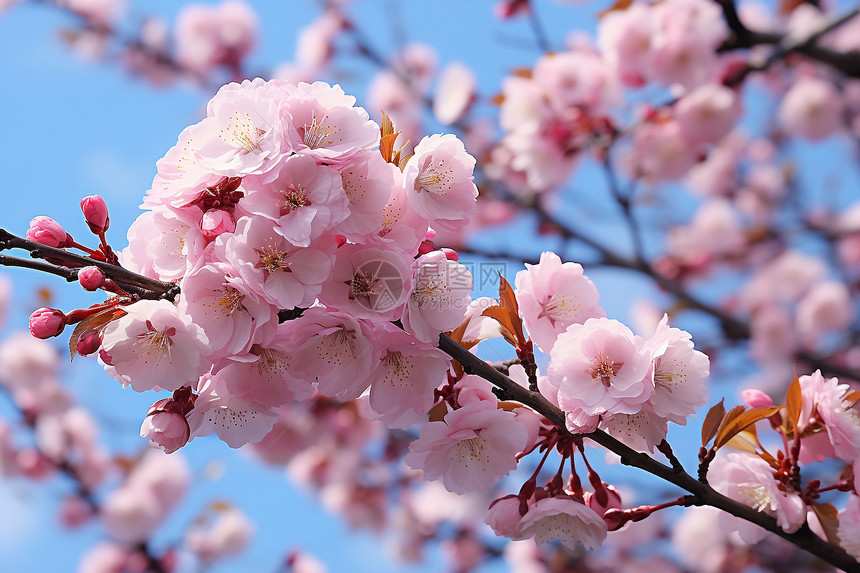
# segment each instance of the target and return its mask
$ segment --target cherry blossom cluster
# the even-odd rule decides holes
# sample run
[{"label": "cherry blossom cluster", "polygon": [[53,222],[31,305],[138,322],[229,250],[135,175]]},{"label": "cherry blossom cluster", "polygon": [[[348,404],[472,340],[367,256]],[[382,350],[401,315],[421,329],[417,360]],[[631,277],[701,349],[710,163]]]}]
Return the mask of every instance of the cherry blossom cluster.
[{"label": "cherry blossom cluster", "polygon": [[[54,345],[19,331],[0,342],[0,386],[21,416],[20,421],[0,421],[0,476],[43,481],[62,475],[75,487],[60,502],[58,517],[64,527],[74,529],[98,521],[108,539],[93,547],[82,556],[78,570],[88,573],[107,571],[173,571],[181,553],[202,563],[212,563],[242,551],[254,530],[245,516],[235,508],[223,504],[211,512],[212,529],[204,534],[200,524],[190,528],[183,543],[170,548],[157,547],[149,542],[158,538],[157,532],[183,499],[191,480],[191,473],[184,458],[149,449],[136,457],[113,456],[101,443],[98,424],[88,410],[76,403],[60,380],[60,355]],[[29,431],[34,435],[29,440],[23,435]]]},{"label": "cherry blossom cluster", "polygon": [[[454,252],[435,248],[432,227],[458,229],[475,211],[477,190],[472,180],[473,159],[454,135],[424,137],[408,156],[392,149],[398,133],[380,127],[337,86],[257,80],[224,86],[209,103],[206,118],[182,132],[177,143],[158,164],[158,173],[143,203],[148,210],[132,225],[121,264],[141,275],[179,285],[180,293],[175,300],[138,300],[120,291],[101,306],[65,314],[54,309],[41,309],[31,317],[31,331],[42,337],[54,335],[85,313],[88,321],[74,339],[79,354],[96,352],[110,375],[135,391],[166,390],[174,394],[152,405],[141,432],[170,453],[193,437],[214,432],[232,447],[261,440],[277,420],[276,407],[320,393],[343,400],[355,399],[369,389],[369,406],[390,427],[406,427],[420,421],[433,405],[433,391],[444,379],[449,360],[435,346],[441,333],[460,324],[470,300],[473,279]],[[60,248],[77,246],[55,222],[38,219],[32,223],[28,238]],[[91,286],[86,268],[77,273],[82,286]]]},{"label": "cherry blossom cluster", "polygon": [[[825,378],[819,370],[812,374],[797,377],[789,387],[785,406],[775,405],[770,396],[758,390],[746,390],[743,397],[749,409],[739,406],[726,413],[720,404],[711,409],[703,431],[703,444],[714,438],[714,445],[708,450],[703,446],[700,456],[709,481],[716,490],[774,518],[785,532],[795,532],[807,523],[819,536],[841,547],[855,559],[860,559],[860,548],[857,544],[859,529],[860,487],[860,415],[856,409],[860,394],[834,378]],[[745,543],[752,544],[762,539],[766,533],[737,518],[727,515],[719,517],[720,529],[727,536],[733,532],[738,532]],[[831,491],[848,492],[848,500],[838,512],[833,504],[820,499]],[[817,463],[834,460],[841,469],[833,484],[821,484],[832,471],[822,471]],[[782,440],[775,447],[756,430],[756,422],[776,432]]]}]

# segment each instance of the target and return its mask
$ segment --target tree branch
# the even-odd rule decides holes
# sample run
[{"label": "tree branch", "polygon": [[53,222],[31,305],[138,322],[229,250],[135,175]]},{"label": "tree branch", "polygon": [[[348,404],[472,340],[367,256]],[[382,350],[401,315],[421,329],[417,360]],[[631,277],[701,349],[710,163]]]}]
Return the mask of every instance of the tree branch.
[{"label": "tree branch", "polygon": [[0,229],[0,251],[16,248],[27,250],[32,258],[47,260],[50,263],[45,263],[0,255],[0,265],[26,267],[60,276],[71,282],[77,279],[77,269],[88,266],[96,266],[117,284],[130,293],[149,299],[162,299],[173,300],[178,293],[178,285],[163,282],[140,275],[117,265],[71,253],[63,249],[51,247],[19,237],[10,233],[4,229]]},{"label": "tree branch", "polygon": [[[715,507],[760,526],[780,536],[828,563],[845,571],[855,573],[860,572],[860,564],[845,552],[818,537],[805,524],[798,532],[790,533],[783,531],[774,518],[725,496],[676,467],[672,468],[655,460],[648,455],[634,450],[603,431],[597,430],[584,436],[620,456],[623,464],[641,469],[665,480],[691,493],[703,504]],[[458,361],[463,367],[465,372],[479,376],[502,389],[508,397],[531,408],[558,426],[562,431],[566,431],[565,413],[551,403],[544,397],[521,386],[461,346],[443,333],[439,342],[439,348]]]}]

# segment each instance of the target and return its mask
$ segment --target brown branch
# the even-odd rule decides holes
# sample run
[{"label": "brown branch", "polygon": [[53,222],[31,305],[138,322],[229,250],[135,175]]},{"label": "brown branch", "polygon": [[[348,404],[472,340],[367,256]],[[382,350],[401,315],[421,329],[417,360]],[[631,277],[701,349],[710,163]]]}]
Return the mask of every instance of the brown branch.
[{"label": "brown branch", "polygon": [[173,300],[178,293],[178,285],[163,282],[140,275],[117,265],[71,253],[65,250],[48,246],[16,236],[0,228],[0,251],[16,248],[25,249],[33,258],[51,261],[47,264],[35,261],[28,265],[26,260],[13,257],[0,257],[0,265],[26,267],[61,276],[68,281],[77,280],[77,269],[88,266],[97,267],[124,289],[143,298]]}]

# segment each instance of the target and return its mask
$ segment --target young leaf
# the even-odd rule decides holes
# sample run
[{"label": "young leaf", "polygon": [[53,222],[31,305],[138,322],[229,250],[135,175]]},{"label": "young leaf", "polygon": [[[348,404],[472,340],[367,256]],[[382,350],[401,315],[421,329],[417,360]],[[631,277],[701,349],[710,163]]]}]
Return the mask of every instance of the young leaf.
[{"label": "young leaf", "polygon": [[[715,436],[723,435],[726,427],[738,417],[743,414],[746,406],[740,405],[734,407],[725,414],[719,424]],[[718,448],[715,441],[715,449],[719,449]]]},{"label": "young leaf", "polygon": [[501,327],[500,331],[504,339],[514,347],[518,347],[518,340],[514,332],[514,326],[511,321],[509,312],[505,309],[498,305],[494,305],[485,309],[481,315],[495,319],[499,323]]},{"label": "young leaf", "polygon": [[730,439],[723,445],[736,449],[744,451],[751,454],[758,454],[757,445],[757,439],[750,433],[746,431],[741,431]]},{"label": "young leaf", "polygon": [[[760,420],[767,418],[778,412],[782,406],[770,406],[757,408],[745,411],[734,417],[726,416],[725,420],[727,420],[718,431],[715,440],[715,447],[718,449],[725,445],[736,435],[754,424]],[[731,411],[734,412],[736,408]]]},{"label": "young leaf", "polygon": [[716,434],[720,424],[725,415],[724,399],[721,399],[721,401],[710,408],[703,423],[702,430],[702,446],[706,446]]},{"label": "young leaf", "polygon": [[787,429],[789,433],[793,433],[797,427],[798,422],[801,414],[802,404],[802,393],[798,376],[795,376],[787,391],[786,398],[787,422],[789,426]]},{"label": "young leaf", "polygon": [[518,343],[516,346],[521,348],[525,346],[526,340],[524,333],[522,320],[519,315],[518,305],[514,291],[510,284],[500,273],[499,276],[500,283],[499,288],[499,307],[503,308],[508,314],[510,318],[508,327],[516,337]]}]

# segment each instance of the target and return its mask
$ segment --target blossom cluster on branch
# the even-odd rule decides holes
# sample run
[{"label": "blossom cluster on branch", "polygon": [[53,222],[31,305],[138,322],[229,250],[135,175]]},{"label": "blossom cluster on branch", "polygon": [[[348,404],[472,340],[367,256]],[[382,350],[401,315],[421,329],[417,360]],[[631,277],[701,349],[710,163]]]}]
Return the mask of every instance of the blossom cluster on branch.
[{"label": "blossom cluster on branch", "polygon": [[[497,16],[530,19],[541,54],[506,77],[493,98],[480,96],[473,71],[453,61],[440,72],[430,47],[405,44],[392,58],[377,52],[342,2],[326,2],[320,17],[300,34],[295,64],[272,71],[273,80],[242,79],[258,23],[240,1],[182,11],[173,46],[153,27],[130,40],[114,24],[115,3],[63,2],[98,42],[117,41],[130,68],[153,82],[182,77],[204,84],[233,78],[208,102],[205,118],[185,129],[164,157],[121,252],[107,244],[108,208],[98,195],[85,198],[80,206],[98,247],[84,247],[48,216],[33,218],[26,239],[0,232],[0,249],[25,248],[38,262],[2,256],[0,263],[50,272],[110,296],[87,309],[41,308],[31,315],[30,333],[48,339],[72,325],[70,353],[96,356],[113,379],[135,391],[166,391],[143,418],[140,434],[171,454],[195,438],[213,433],[233,448],[247,445],[264,462],[282,465],[355,526],[400,529],[400,555],[415,559],[428,541],[442,539],[459,572],[500,554],[522,567],[549,572],[602,561],[579,551],[599,549],[674,506],[689,507],[674,528],[676,544],[701,544],[702,552],[678,550],[686,567],[703,571],[741,570],[752,562],[775,567],[801,558],[781,545],[768,556],[766,530],[842,570],[858,570],[860,416],[857,411],[857,202],[816,200],[800,192],[788,141],[817,142],[858,132],[857,9],[837,16],[810,4],[784,5],[781,17],[725,0],[670,0],[618,4],[601,13],[593,40],[576,35],[554,50],[531,1],[499,2]],[[739,407],[713,406],[705,417],[696,473],[688,474],[668,443],[669,422],[683,426],[707,401],[706,379],[738,343],[762,369]],[[573,259],[642,274],[668,295],[635,329],[606,316],[596,286]],[[631,507],[633,496],[594,463],[594,443],[687,492],[672,501]],[[345,46],[381,68],[368,92],[369,113],[339,86],[310,80],[336,64],[338,49]],[[556,246],[539,254],[487,249],[475,231],[525,221]],[[498,298],[474,298],[469,254],[530,260],[511,283],[500,276]],[[566,187],[590,161],[602,171],[610,207],[593,205]],[[771,125],[751,136],[741,126],[754,88],[775,99]],[[716,321],[703,350],[688,331],[668,325],[691,310]],[[433,504],[467,507],[447,535]],[[489,363],[475,357],[497,338],[512,358]],[[591,215],[611,207],[621,219],[605,234]],[[459,134],[424,136],[423,114]],[[298,554],[288,565],[298,572],[318,565]],[[498,113],[498,132],[477,111],[484,105]],[[514,542],[501,551],[482,524]],[[394,494],[404,501],[395,517],[388,506]]]}]

